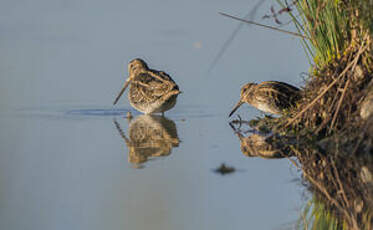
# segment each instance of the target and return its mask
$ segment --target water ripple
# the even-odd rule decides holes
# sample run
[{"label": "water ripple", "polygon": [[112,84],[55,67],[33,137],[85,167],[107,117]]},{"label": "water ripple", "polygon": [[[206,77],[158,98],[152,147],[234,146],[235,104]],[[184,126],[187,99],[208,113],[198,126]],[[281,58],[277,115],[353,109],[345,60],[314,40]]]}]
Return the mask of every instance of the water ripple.
[{"label": "water ripple", "polygon": [[92,108],[94,109],[78,109],[70,110],[65,113],[67,115],[72,115],[91,116],[124,116],[126,113],[130,111],[131,110],[125,109],[98,109]]}]

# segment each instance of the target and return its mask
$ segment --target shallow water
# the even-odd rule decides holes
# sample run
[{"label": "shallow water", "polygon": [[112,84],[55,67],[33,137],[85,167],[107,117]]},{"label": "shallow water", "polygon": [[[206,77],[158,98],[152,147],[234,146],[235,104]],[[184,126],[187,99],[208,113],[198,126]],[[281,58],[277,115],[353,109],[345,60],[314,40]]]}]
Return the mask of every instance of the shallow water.
[{"label": "shallow water", "polygon": [[[237,23],[217,15],[218,10],[243,16],[256,4],[243,1],[232,3],[224,1],[192,1],[177,3],[159,0],[151,3],[144,1],[128,2],[124,1],[45,1],[21,2],[5,1],[0,10],[0,74],[0,104],[2,108],[0,115],[0,229],[257,229],[286,229],[294,225],[300,214],[303,188],[296,180],[300,176],[287,160],[269,160],[245,157],[240,151],[240,143],[228,124],[227,115],[238,98],[240,86],[247,81],[282,80],[297,85],[302,83],[298,74],[307,69],[307,63],[299,42],[285,35],[252,27],[243,27],[220,61],[211,71],[207,71],[218,51],[237,25]],[[131,131],[125,115],[130,110],[137,120],[141,115],[129,107],[127,99],[123,97],[115,108],[111,105],[127,74],[126,63],[134,57],[143,57],[153,68],[167,71],[180,86],[182,92],[175,108],[166,113],[167,123],[176,126],[176,138],[158,124],[147,129],[156,131],[162,151],[156,154],[134,155],[147,159],[141,163],[130,161],[129,148],[122,134],[130,138]],[[236,168],[236,172],[222,176],[213,171],[223,163]],[[261,114],[244,105],[237,113],[248,119]],[[263,5],[257,13],[258,20],[271,7]]]}]

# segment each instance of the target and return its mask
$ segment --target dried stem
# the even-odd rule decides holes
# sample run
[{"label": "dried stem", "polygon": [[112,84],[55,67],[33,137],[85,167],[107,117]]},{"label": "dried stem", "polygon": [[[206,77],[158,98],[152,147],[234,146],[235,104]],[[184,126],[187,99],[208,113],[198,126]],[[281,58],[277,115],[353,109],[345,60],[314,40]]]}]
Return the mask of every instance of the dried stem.
[{"label": "dried stem", "polygon": [[340,109],[341,105],[346,93],[346,91],[349,85],[350,81],[350,79],[348,79],[345,86],[341,97],[338,103],[337,108],[332,120],[330,128],[330,132],[333,129],[334,125]]},{"label": "dried stem", "polygon": [[243,22],[250,24],[251,24],[273,30],[289,34],[295,36],[300,37],[304,39],[310,39],[310,38],[301,34],[285,30],[284,30],[274,27],[262,24],[252,21],[247,20],[237,17],[224,13],[220,12],[218,13],[220,14],[227,17]]},{"label": "dried stem", "polygon": [[322,97],[327,93],[327,91],[331,89],[338,81],[341,77],[345,75],[350,68],[354,69],[361,55],[365,50],[368,47],[362,45],[356,55],[355,59],[346,66],[346,67],[332,83],[318,96],[309,104],[300,112],[293,118],[289,121],[288,120],[287,124],[284,126],[287,127],[290,125],[297,119],[301,116],[310,108]]}]

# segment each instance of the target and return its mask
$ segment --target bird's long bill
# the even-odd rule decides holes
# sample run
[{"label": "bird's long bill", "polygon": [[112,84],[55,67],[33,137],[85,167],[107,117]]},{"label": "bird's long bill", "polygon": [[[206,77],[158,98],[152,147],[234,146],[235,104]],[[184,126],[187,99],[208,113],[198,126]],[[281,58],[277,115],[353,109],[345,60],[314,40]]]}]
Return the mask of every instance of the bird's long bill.
[{"label": "bird's long bill", "polygon": [[232,111],[230,112],[229,117],[231,117],[236,110],[244,103],[240,100],[234,107]]},{"label": "bird's long bill", "polygon": [[128,80],[127,78],[126,82],[125,82],[123,87],[118,95],[115,100],[113,104],[114,105],[116,104],[124,92],[125,90],[128,86],[130,82],[129,78]]}]

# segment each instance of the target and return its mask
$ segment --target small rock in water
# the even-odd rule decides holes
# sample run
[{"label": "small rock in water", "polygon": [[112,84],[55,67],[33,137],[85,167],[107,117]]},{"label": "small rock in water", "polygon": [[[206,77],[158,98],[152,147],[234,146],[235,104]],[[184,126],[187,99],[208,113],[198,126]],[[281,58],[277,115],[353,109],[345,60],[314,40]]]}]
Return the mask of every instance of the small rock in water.
[{"label": "small rock in water", "polygon": [[223,162],[218,168],[213,171],[222,175],[228,174],[232,173],[236,171],[234,167],[226,166]]},{"label": "small rock in water", "polygon": [[373,115],[373,93],[370,93],[361,104],[360,115],[363,119],[367,119],[369,116]]},{"label": "small rock in water", "polygon": [[358,80],[362,79],[364,76],[364,72],[361,66],[362,65],[356,65],[353,75],[354,78]]},{"label": "small rock in water", "polygon": [[373,181],[372,173],[369,171],[368,167],[364,166],[361,169],[360,176],[364,184],[365,183],[372,183]]},{"label": "small rock in water", "polygon": [[367,93],[365,97],[360,106],[360,114],[361,118],[366,119],[373,115],[373,80],[371,80],[371,82],[369,84]]},{"label": "small rock in water", "polygon": [[127,112],[126,117],[128,119],[132,119],[133,117],[131,113],[132,112]]},{"label": "small rock in water", "polygon": [[355,200],[354,203],[354,207],[356,212],[359,213],[362,211],[364,204],[363,200],[362,200],[359,198]]}]

